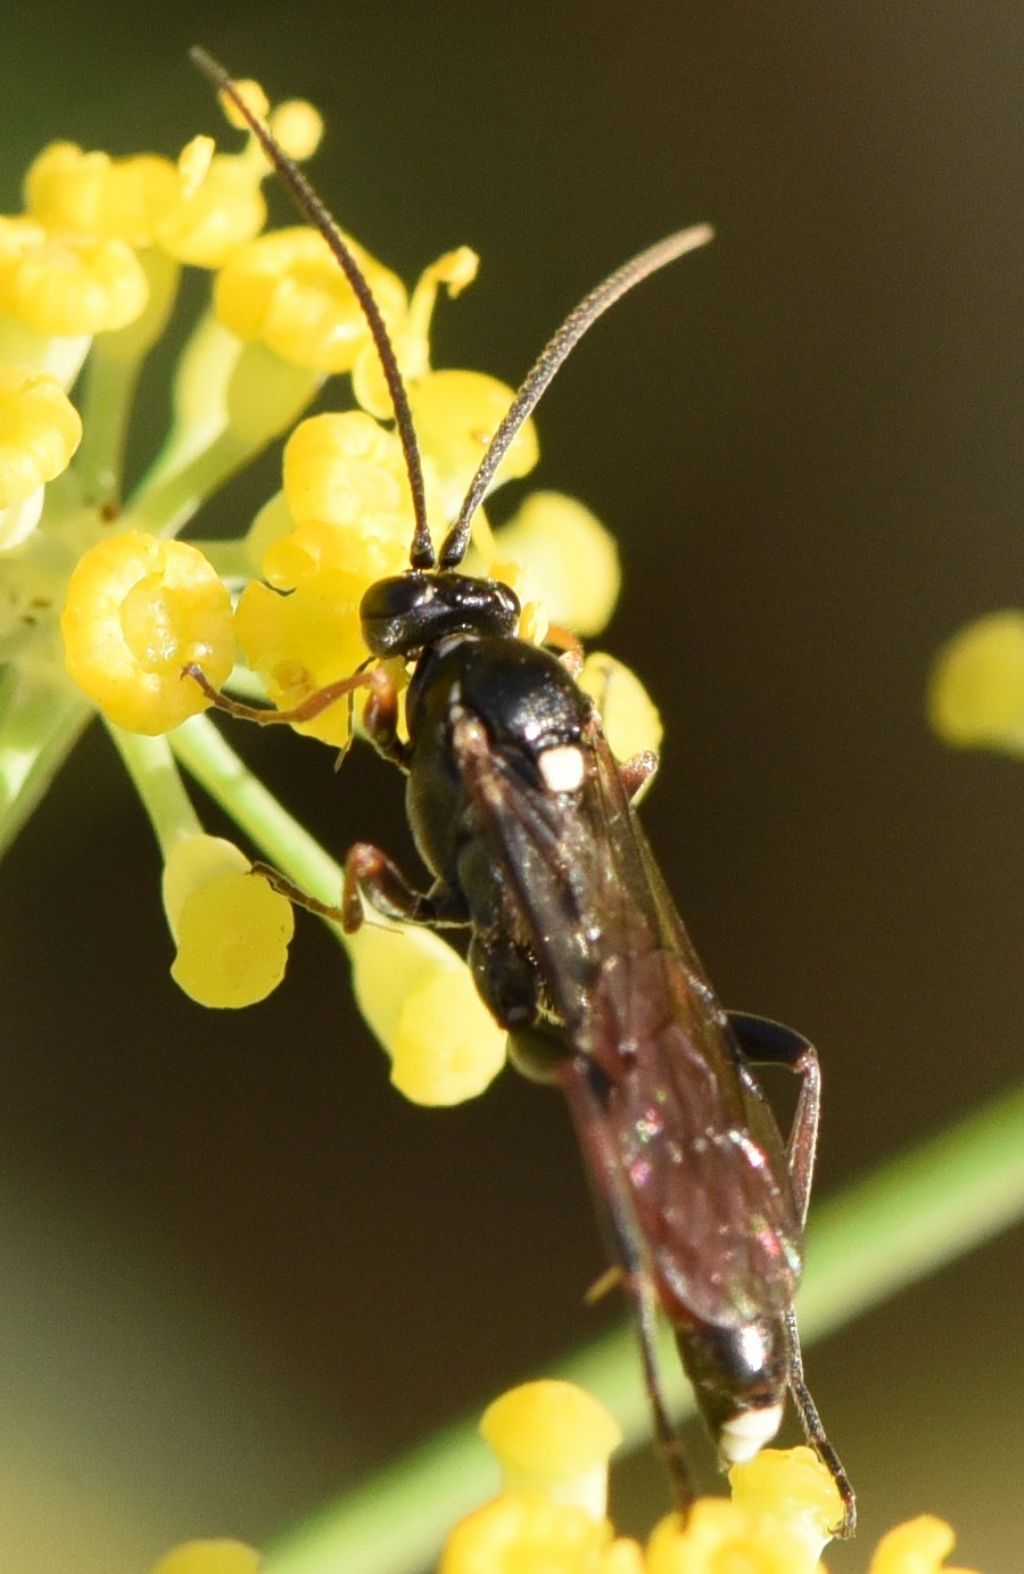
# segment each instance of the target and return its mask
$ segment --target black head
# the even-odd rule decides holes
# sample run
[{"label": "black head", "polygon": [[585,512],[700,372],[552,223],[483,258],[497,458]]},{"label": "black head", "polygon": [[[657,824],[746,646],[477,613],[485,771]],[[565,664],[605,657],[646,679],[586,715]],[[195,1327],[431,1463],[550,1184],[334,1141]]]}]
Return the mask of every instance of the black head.
[{"label": "black head", "polygon": [[413,570],[405,574],[375,582],[363,596],[360,607],[363,637],[370,651],[379,657],[408,656],[454,633],[507,636],[515,633],[520,615],[520,603],[514,592],[502,582],[478,579],[450,571],[430,572]]}]

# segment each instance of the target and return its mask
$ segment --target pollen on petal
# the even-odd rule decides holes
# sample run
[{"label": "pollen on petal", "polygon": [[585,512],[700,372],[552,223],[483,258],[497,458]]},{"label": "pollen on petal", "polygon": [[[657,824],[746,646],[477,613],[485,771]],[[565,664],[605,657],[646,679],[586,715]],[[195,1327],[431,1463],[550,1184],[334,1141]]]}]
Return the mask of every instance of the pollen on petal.
[{"label": "pollen on petal", "polygon": [[166,1554],[152,1568],[149,1574],[258,1574],[262,1559],[255,1550],[239,1541],[227,1539],[210,1539],[186,1542]]},{"label": "pollen on petal", "polygon": [[263,875],[253,874],[248,860],[232,843],[202,834],[180,840],[169,853],[164,872],[164,901],[178,950],[170,973],[183,992],[206,1007],[236,1009],[257,1003],[274,990],[284,975],[288,949],[294,930],[294,912],[288,900],[272,889]]},{"label": "pollen on petal", "polygon": [[209,704],[196,683],[182,676],[183,667],[196,663],[215,687],[223,685],[234,663],[235,646],[229,593],[204,555],[189,544],[133,532],[98,543],[81,557],[71,576],[61,622],[68,673],[111,721],[129,730],[150,734],[166,732]]}]

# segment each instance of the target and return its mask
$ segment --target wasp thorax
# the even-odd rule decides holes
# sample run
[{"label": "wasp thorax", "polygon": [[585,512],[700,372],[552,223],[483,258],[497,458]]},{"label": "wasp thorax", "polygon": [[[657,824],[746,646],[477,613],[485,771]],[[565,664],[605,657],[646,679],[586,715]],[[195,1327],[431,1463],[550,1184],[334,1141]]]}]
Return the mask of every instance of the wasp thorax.
[{"label": "wasp thorax", "polygon": [[371,652],[381,657],[408,655],[455,633],[507,636],[514,633],[520,616],[520,604],[514,592],[502,582],[479,579],[453,572],[432,572],[413,570],[403,575],[377,581],[364,595],[359,609],[364,639]]}]

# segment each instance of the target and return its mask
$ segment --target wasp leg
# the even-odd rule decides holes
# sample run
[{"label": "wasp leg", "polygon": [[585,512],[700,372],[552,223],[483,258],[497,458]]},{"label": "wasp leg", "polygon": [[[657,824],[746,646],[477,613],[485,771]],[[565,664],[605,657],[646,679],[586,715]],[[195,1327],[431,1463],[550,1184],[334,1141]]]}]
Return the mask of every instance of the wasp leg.
[{"label": "wasp leg", "polygon": [[[610,1229],[613,1244],[620,1263],[624,1288],[632,1301],[644,1380],[653,1416],[655,1441],[667,1469],[679,1512],[686,1517],[696,1495],[684,1451],[668,1412],[661,1386],[657,1352],[657,1301],[647,1268],[636,1245],[637,1235],[629,1201],[624,1189],[620,1166],[602,1122],[591,1122],[591,1147],[600,1165],[603,1182],[596,1196],[599,1215]],[[604,1108],[609,1085],[599,1067],[585,1057],[575,1055],[563,1062],[562,1081],[575,1084],[580,1097],[569,1097],[574,1119],[580,1119],[581,1102]]]},{"label": "wasp leg", "polygon": [[781,1065],[801,1076],[801,1087],[787,1150],[791,1178],[802,1227],[806,1223],[818,1136],[821,1086],[820,1066],[816,1049],[802,1034],[769,1018],[743,1013],[729,1012],[729,1022],[747,1059],[752,1063]]},{"label": "wasp leg", "polygon": [[309,894],[273,867],[260,861],[252,863],[251,872],[264,877],[273,890],[283,896],[294,905],[317,916],[341,923],[343,917],[341,907],[323,902]]},{"label": "wasp leg", "polygon": [[643,750],[617,766],[630,803],[636,802],[653,780],[659,766],[659,756],[655,750]]},{"label": "wasp leg", "polygon": [[370,680],[370,692],[363,711],[363,726],[372,745],[381,756],[408,774],[412,748],[398,737],[398,689],[385,667],[379,666],[373,670]]},{"label": "wasp leg", "polygon": [[583,666],[583,644],[575,633],[563,625],[555,624],[549,626],[544,643],[559,651],[561,663],[574,679],[578,679]]},{"label": "wasp leg", "polygon": [[857,1511],[855,1492],[839,1457],[827,1436],[818,1411],[805,1380],[799,1332],[794,1310],[790,1307],[783,1315],[789,1365],[788,1385],[808,1441],[830,1474],[840,1495],[843,1505],[843,1517],[840,1525],[835,1533],[846,1540],[856,1533]]},{"label": "wasp leg", "polygon": [[363,899],[376,911],[393,920],[438,927],[464,925],[466,917],[450,888],[439,883],[428,892],[418,891],[410,885],[392,860],[373,844],[355,843],[346,854],[341,904],[337,914],[346,932],[351,933],[358,929],[364,920]]},{"label": "wasp leg", "polygon": [[683,1447],[668,1412],[662,1391],[657,1358],[657,1304],[648,1274],[630,1245],[630,1231],[612,1206],[611,1213],[612,1229],[616,1237],[623,1268],[624,1287],[633,1304],[644,1382],[652,1411],[656,1444],[667,1470],[678,1510],[684,1517],[694,1502],[695,1492]]},{"label": "wasp leg", "polygon": [[360,672],[317,689],[297,706],[284,710],[253,706],[234,700],[212,685],[199,665],[193,662],[182,669],[182,676],[191,678],[215,707],[237,719],[247,720],[260,725],[291,724],[311,721],[340,699],[353,694],[355,690],[373,683],[373,673]]},{"label": "wasp leg", "polygon": [[318,916],[340,924],[347,933],[355,932],[364,920],[362,897],[377,911],[391,919],[439,927],[466,923],[445,887],[422,893],[411,887],[393,862],[382,852],[370,844],[356,843],[346,855],[341,901],[332,905],[312,896],[271,866],[258,861],[252,865],[253,872],[263,875],[271,886],[295,905]]},{"label": "wasp leg", "polygon": [[[821,1083],[820,1066],[816,1049],[802,1034],[773,1020],[759,1016],[729,1012],[729,1022],[747,1059],[754,1063],[782,1065],[802,1076],[801,1089],[787,1150],[791,1178],[801,1222],[805,1225],[809,1202],[818,1132]],[[798,1326],[792,1307],[783,1314],[787,1346],[789,1387],[807,1437],[834,1480],[845,1508],[839,1534],[847,1539],[856,1532],[856,1500],[850,1480],[827,1436],[805,1379]]]}]

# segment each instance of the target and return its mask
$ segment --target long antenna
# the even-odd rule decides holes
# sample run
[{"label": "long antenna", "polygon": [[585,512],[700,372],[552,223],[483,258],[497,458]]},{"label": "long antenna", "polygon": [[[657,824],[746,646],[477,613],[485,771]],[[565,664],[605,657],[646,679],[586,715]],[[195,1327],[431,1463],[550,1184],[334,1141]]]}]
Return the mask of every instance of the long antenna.
[{"label": "long antenna", "polygon": [[415,527],[409,562],[414,569],[434,568],[437,559],[428,530],[422,466],[409,403],[394,348],[378,305],[367,280],[331,214],[311,183],[282,149],[264,123],[248,106],[226,69],[203,48],[196,46],[189,51],[193,63],[228,99],[254,135],[301,212],[320,233],[345,274],[369,326],[386,381],[403,450],[412,499]]},{"label": "long antenna", "polygon": [[524,422],[528,419],[562,363],[588,328],[623,295],[646,277],[687,253],[707,244],[715,233],[709,224],[699,224],[675,233],[649,247],[615,271],[580,302],[543,349],[494,434],[464,500],[458,516],[444,540],[440,552],[440,567],[451,570],[461,563],[468,547],[472,520],[499,465]]}]

